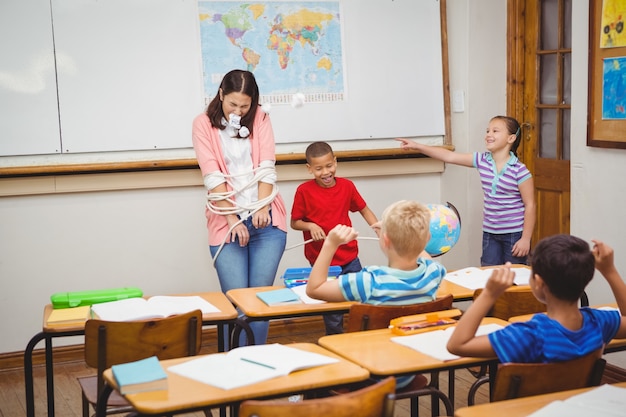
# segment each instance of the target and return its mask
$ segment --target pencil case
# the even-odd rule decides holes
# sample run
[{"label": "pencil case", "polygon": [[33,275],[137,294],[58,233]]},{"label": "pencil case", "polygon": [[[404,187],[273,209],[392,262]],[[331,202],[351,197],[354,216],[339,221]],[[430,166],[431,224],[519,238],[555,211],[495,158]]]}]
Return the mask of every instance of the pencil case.
[{"label": "pencil case", "polygon": [[409,335],[423,332],[428,330],[429,328],[443,326],[444,328],[457,323],[456,317],[457,318],[463,313],[457,309],[450,309],[452,310],[447,310],[429,313],[401,317],[391,320],[389,327],[394,334],[401,335]]},{"label": "pencil case", "polygon": [[[306,267],[302,268],[287,268],[281,277],[284,281],[285,286],[289,288],[300,285],[306,284],[311,273],[312,267]],[[329,277],[334,278],[338,276],[341,272],[341,266],[330,266],[328,274]]]},{"label": "pencil case", "polygon": [[90,306],[94,304],[130,298],[143,297],[143,292],[139,288],[133,287],[126,287],[124,288],[107,289],[71,292],[64,292],[56,293],[51,296],[51,302],[54,309],[58,309],[82,306]]}]

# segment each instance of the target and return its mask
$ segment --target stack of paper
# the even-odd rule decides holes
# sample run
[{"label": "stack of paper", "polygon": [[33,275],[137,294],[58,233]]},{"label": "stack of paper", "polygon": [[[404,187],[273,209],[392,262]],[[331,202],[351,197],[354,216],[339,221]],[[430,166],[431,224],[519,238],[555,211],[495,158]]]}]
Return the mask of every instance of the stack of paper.
[{"label": "stack of paper", "polygon": [[286,375],[294,371],[338,362],[339,359],[278,344],[268,344],[266,345],[255,345],[236,348],[224,354],[212,354],[169,367],[168,371],[223,389],[230,389],[243,386]]},{"label": "stack of paper", "polygon": [[597,417],[619,417],[623,416],[626,409],[626,388],[622,388],[609,385],[603,385],[581,394],[573,396],[563,401],[555,401],[528,416],[529,417],[551,417],[555,416],[584,417],[592,416]]},{"label": "stack of paper", "polygon": [[124,395],[129,394],[150,391],[163,390],[167,390],[167,375],[161,366],[157,356],[153,356],[142,360],[112,366],[111,369],[120,393]]},{"label": "stack of paper", "polygon": [[[458,359],[460,357],[451,353],[447,349],[447,344],[450,337],[455,328],[454,326],[442,330],[435,330],[408,336],[391,337],[391,341],[403,345],[437,359],[443,361]],[[475,335],[484,335],[503,328],[501,325],[495,324],[480,325]]]},{"label": "stack of paper", "polygon": [[[492,269],[482,269],[474,267],[469,267],[447,273],[444,279],[460,286],[474,290],[485,287],[488,280],[492,273]],[[531,272],[529,268],[524,268],[518,267],[510,269],[515,273],[514,283],[517,285],[528,285]]]},{"label": "stack of paper", "polygon": [[195,310],[201,310],[203,314],[221,311],[204,299],[198,296],[153,296],[147,300],[143,298],[131,298],[104,303],[96,304],[92,305],[92,311],[99,319],[110,321],[127,321],[169,317],[176,314],[183,314]]}]

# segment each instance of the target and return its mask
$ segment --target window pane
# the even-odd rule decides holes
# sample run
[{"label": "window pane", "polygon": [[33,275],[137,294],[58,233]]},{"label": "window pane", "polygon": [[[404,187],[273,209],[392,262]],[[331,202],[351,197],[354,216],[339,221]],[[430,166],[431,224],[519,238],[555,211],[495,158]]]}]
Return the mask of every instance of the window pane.
[{"label": "window pane", "polygon": [[563,112],[563,126],[562,130],[563,134],[562,140],[563,144],[563,160],[570,160],[570,136],[571,128],[570,130],[571,124],[571,110],[566,108]]},{"label": "window pane", "polygon": [[571,105],[571,53],[567,53],[563,55],[563,95],[562,104],[566,104]]},{"label": "window pane", "polygon": [[563,26],[563,48],[571,49],[572,45],[571,41],[572,35],[572,4],[571,0],[563,0],[564,9]]},{"label": "window pane", "polygon": [[557,71],[557,67],[556,54],[540,55],[540,82],[539,86],[540,90],[539,95],[541,104],[557,104],[557,81],[556,77]]},{"label": "window pane", "polygon": [[554,109],[542,109],[539,113],[540,120],[539,143],[539,157],[546,158],[556,159],[557,155],[556,149],[557,137],[557,111]]},{"label": "window pane", "polygon": [[540,49],[547,50],[554,50],[558,48],[558,24],[559,20],[558,9],[558,0],[543,0],[541,3],[541,40]]}]

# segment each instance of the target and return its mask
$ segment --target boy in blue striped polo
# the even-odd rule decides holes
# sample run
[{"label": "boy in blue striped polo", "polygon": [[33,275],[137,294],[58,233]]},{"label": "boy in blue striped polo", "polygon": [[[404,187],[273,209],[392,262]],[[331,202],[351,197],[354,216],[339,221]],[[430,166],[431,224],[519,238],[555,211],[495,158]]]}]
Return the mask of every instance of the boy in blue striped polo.
[{"label": "boy in blue striped polo", "polygon": [[[334,302],[346,301],[356,301],[367,304],[404,305],[428,302],[436,299],[436,293],[447,270],[440,264],[432,259],[424,249],[430,238],[430,211],[426,206],[417,202],[402,200],[387,207],[383,213],[382,220],[372,225],[379,238],[379,246],[388,259],[388,266],[367,266],[360,271],[339,275],[337,279],[328,280],[328,270],[335,253],[340,246],[357,239],[359,233],[348,225],[336,225],[326,236],[319,254],[314,263],[306,288],[307,295],[316,299]],[[396,388],[402,388],[408,385],[415,376],[397,377]]]},{"label": "boy in blue striped polo", "polygon": [[[536,298],[547,306],[547,313],[535,314],[530,321],[513,323],[488,335],[474,336],[482,320],[500,295],[513,284],[515,274],[508,264],[494,270],[483,291],[462,316],[449,340],[447,347],[451,353],[469,357],[488,357],[497,356],[502,363],[545,363],[571,360],[585,355],[600,348],[614,338],[626,338],[626,319],[620,312],[626,312],[626,286],[614,264],[613,249],[601,241],[593,240],[593,249],[583,240],[575,236],[560,234],[542,239],[534,248],[531,258],[531,275],[529,284]],[[583,291],[594,275],[594,268],[600,272],[608,283],[617,301],[619,310],[594,309],[587,307],[579,308],[578,304]]]}]

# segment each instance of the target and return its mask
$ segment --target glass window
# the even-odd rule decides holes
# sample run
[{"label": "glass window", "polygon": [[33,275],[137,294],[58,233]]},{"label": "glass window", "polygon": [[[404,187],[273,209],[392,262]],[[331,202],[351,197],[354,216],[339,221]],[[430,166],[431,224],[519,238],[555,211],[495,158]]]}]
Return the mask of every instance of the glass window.
[{"label": "glass window", "polygon": [[549,54],[545,55],[540,55],[540,103],[545,104],[554,105],[558,103],[557,98],[557,81],[556,77],[558,68],[557,67],[556,54]]},{"label": "glass window", "polygon": [[558,7],[558,0],[545,0],[541,2],[541,40],[540,49],[545,50],[556,50],[558,47],[558,31],[559,29],[558,24],[559,20]]},{"label": "glass window", "polygon": [[553,109],[541,109],[539,112],[540,127],[539,136],[539,156],[542,158],[546,158],[557,159],[557,110]]}]

